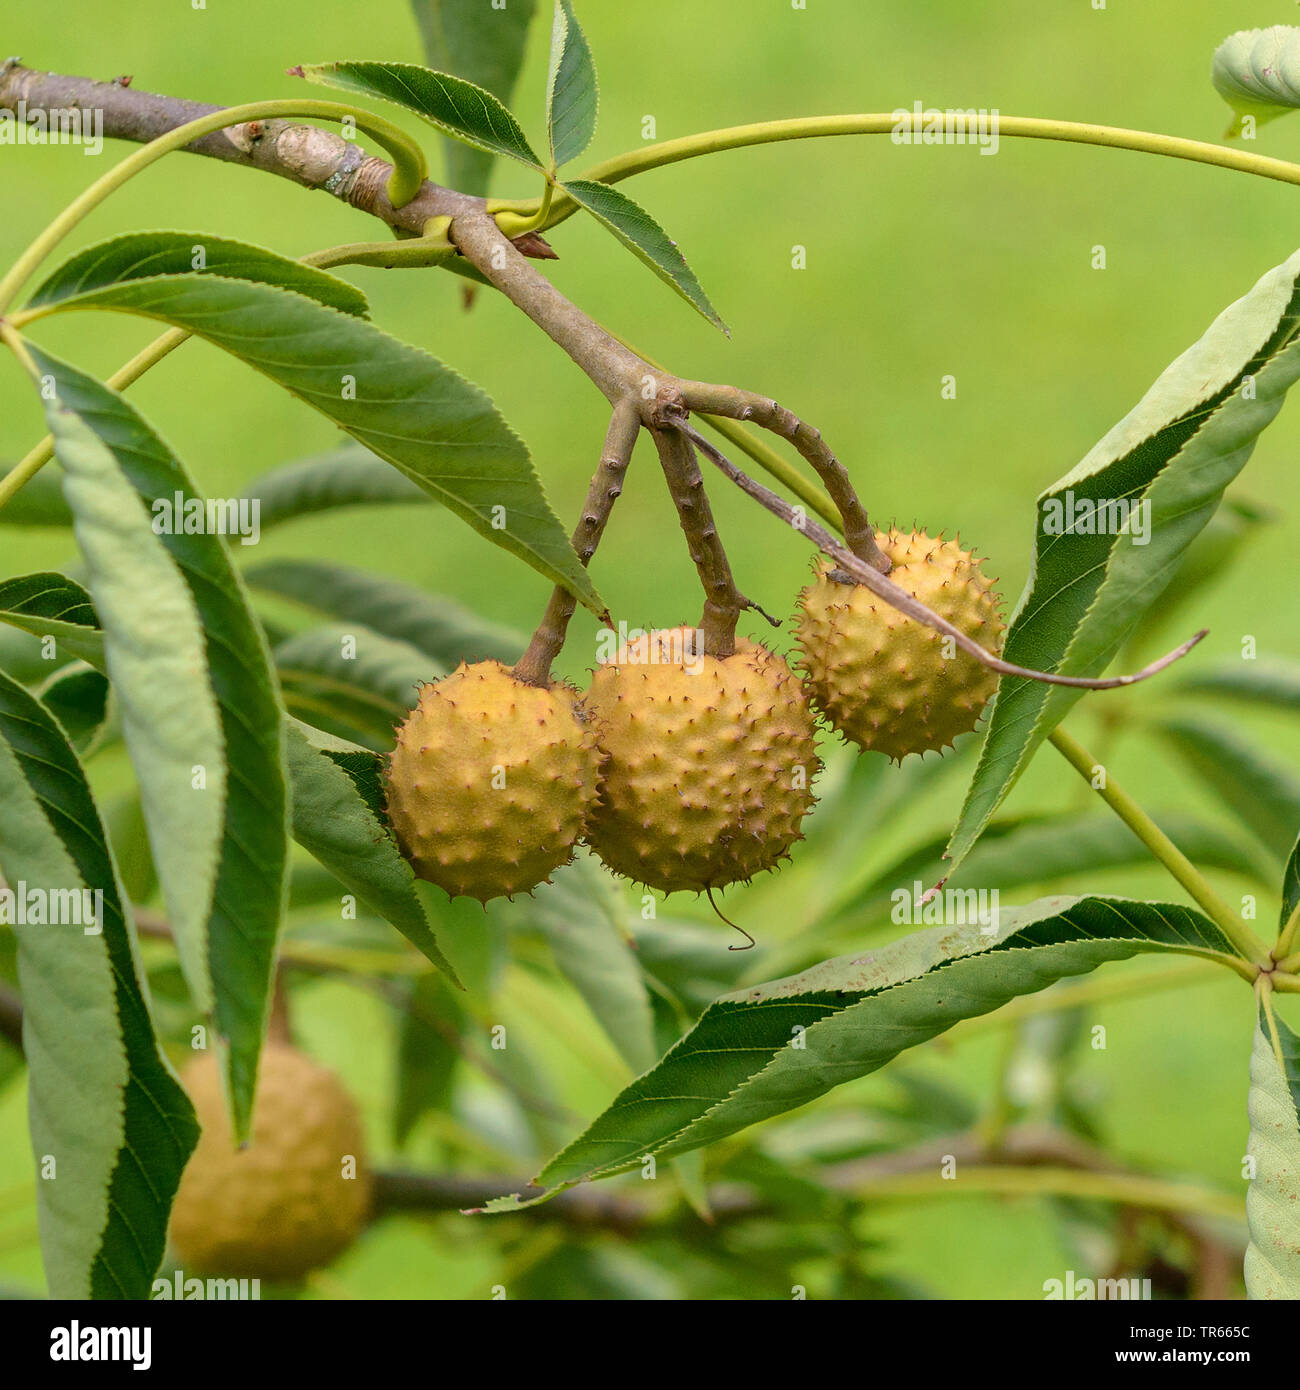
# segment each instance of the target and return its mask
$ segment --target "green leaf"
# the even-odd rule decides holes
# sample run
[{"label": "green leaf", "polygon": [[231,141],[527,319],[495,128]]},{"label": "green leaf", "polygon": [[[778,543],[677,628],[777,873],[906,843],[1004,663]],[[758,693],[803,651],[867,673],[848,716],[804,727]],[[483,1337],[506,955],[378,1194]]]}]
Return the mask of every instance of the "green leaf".
[{"label": "green leaf", "polygon": [[0,525],[31,527],[58,527],[71,525],[72,516],[63,498],[60,479],[56,468],[45,467],[31,478],[0,510]]},{"label": "green leaf", "polygon": [[1055,897],[1003,912],[991,935],[978,925],[931,928],[876,949],[830,960],[792,977],[740,991],[714,1002],[688,1034],[651,1070],[624,1090],[586,1132],[548,1164],[536,1182],[547,1188],[610,1175],[638,1165],[647,1153],[666,1158],[704,1145],[811,1101],[838,1085],[874,1071],[902,1052],[969,1018],[993,1011],[1009,1000],[1109,962],[1149,951],[1187,953],[1224,962],[1236,958],[1230,943],[1207,917],[1181,905],[1099,897]]},{"label": "green leaf", "polygon": [[1223,41],[1215,52],[1212,70],[1212,84],[1238,117],[1228,132],[1229,137],[1241,134],[1242,116],[1253,116],[1257,126],[1275,119],[1300,106],[1300,28],[1278,25],[1268,28],[1240,31]]},{"label": "green leaf", "polygon": [[1283,883],[1282,904],[1279,921],[1279,929],[1285,929],[1291,918],[1300,908],[1300,836],[1298,836],[1287,861]]},{"label": "green leaf", "polygon": [[398,1148],[404,1147],[422,1116],[448,1106],[461,1053],[460,1035],[466,1020],[458,998],[440,975],[430,972],[420,975],[411,985],[402,1014],[397,1061],[396,1094],[393,1109],[393,1137]]},{"label": "green leaf", "polygon": [[558,168],[582,154],[590,143],[595,131],[598,103],[598,91],[595,70],[589,47],[573,10],[571,0],[556,0],[553,23],[547,89],[547,126],[553,165]]},{"label": "green leaf", "polygon": [[155,531],[159,503],[199,496],[182,465],[128,402],[93,379],[30,344],[38,370],[56,385],[47,414],[104,638],[107,667],[121,710],[123,733],[138,780],[157,872],[189,988],[200,1013],[211,1013],[218,1036],[228,1045],[225,1061],[235,1133],[244,1134],[250,1117],[286,884],[288,809],[282,754],[281,713],[266,647],[220,535]]},{"label": "green leaf", "polygon": [[507,156],[541,172],[542,165],[513,115],[490,91],[464,79],[413,64],[395,62],[345,61],[302,66],[301,75],[312,82],[339,88],[365,97],[380,98],[408,109],[452,137],[489,154]]},{"label": "green leaf", "polygon": [[[884,915],[895,893],[905,889],[909,895],[918,881],[924,891],[941,878],[950,889],[996,889],[1002,892],[1026,885],[1046,885],[1075,875],[1150,863],[1150,853],[1124,824],[1110,815],[1071,812],[993,823],[958,869],[947,877],[942,857],[947,837],[940,837],[905,854],[858,889],[834,911],[833,923],[855,916],[870,921]],[[1217,827],[1183,814],[1166,814],[1156,817],[1157,823],[1189,859],[1201,866],[1265,876],[1265,865],[1251,862],[1250,852],[1240,843]]]},{"label": "green leaf", "polygon": [[41,639],[52,639],[56,653],[86,661],[102,670],[104,662],[103,638],[90,595],[82,585],[57,572],[43,572],[0,581],[0,620]]},{"label": "green leaf", "polygon": [[[504,105],[509,105],[523,59],[526,40],[536,0],[511,0],[501,9],[490,4],[467,4],[462,0],[411,0],[430,67],[469,80],[496,96]],[[488,192],[493,155],[448,138],[446,144],[448,185],[466,194],[481,196]]]},{"label": "green leaf", "polygon": [[[1208,522],[1224,490],[1245,465],[1259,435],[1280,410],[1286,392],[1300,374],[1299,253],[1264,276],[1249,293],[1222,313],[1202,338],[1163,373],[1140,403],[1069,473],[1040,498],[1033,568],[1008,630],[1004,653],[1006,660],[1044,671],[1093,677],[1103,671],[1167,587],[1186,548]],[[1081,695],[1079,688],[1051,686],[1024,678],[1004,677],[994,698],[979,761],[948,850],[955,866],[966,855],[1032,756]],[[1119,533],[1090,534],[1097,514],[1088,508],[1121,500],[1150,506]]]},{"label": "green leaf", "polygon": [[16,683],[0,674],[0,869],[10,885],[71,894],[100,893],[96,932],[79,925],[16,925],[28,1068],[31,1139],[37,1163],[57,1165],[36,1187],[45,1270],[52,1298],[146,1298],[164,1253],[169,1208],[198,1132],[192,1107],[161,1054],[154,1032],[118,878],[95,803],[75,754],[48,711]]},{"label": "green leaf", "polygon": [[37,693],[42,702],[58,722],[80,757],[89,757],[99,746],[109,718],[110,685],[101,672],[86,664],[77,662],[62,668],[47,679]]},{"label": "green leaf", "polygon": [[127,900],[134,903],[146,903],[151,899],[158,886],[141,800],[137,789],[132,787],[109,804],[106,817],[109,839]]},{"label": "green leaf", "polygon": [[1300,1299],[1300,1231],[1296,1219],[1300,1189],[1300,1039],[1279,1017],[1275,1020],[1282,1065],[1274,1051],[1267,1016],[1261,1011],[1257,1022],[1250,1065],[1248,1108],[1250,1127],[1247,1156],[1254,1164],[1254,1175],[1247,1192],[1247,1215],[1250,1237],[1245,1259],[1245,1280],[1248,1299]]},{"label": "green leaf", "polygon": [[600,616],[605,608],[544,495],[527,450],[482,391],[423,351],[396,341],[365,321],[330,309],[293,292],[244,281],[181,274],[108,286],[78,296],[71,307],[109,307],[172,323],[232,353],[335,422],[372,451],[391,463],[488,539],[519,556],[551,580],[563,585]]},{"label": "green leaf", "polygon": [[1182,623],[1192,600],[1198,600],[1204,591],[1226,576],[1265,523],[1275,520],[1274,514],[1241,499],[1226,496],[1219,509],[1185,551],[1168,585],[1164,601],[1146,611],[1135,628],[1124,655],[1125,664],[1144,665],[1147,657],[1134,661],[1131,654],[1141,646],[1144,650],[1154,638],[1169,630],[1174,620]]},{"label": "green leaf", "polygon": [[351,506],[417,503],[433,504],[432,496],[416,482],[361,445],[350,442],[337,449],[318,456],[283,464],[257,477],[245,487],[243,497],[257,501],[259,524],[262,532],[294,518]]},{"label": "green leaf", "polygon": [[288,709],[306,722],[381,751],[392,747],[394,727],[416,703],[419,686],[446,673],[439,665],[409,643],[380,635],[357,623],[321,626],[294,635],[275,646],[274,655]]},{"label": "green leaf", "polygon": [[1239,734],[1205,719],[1189,717],[1163,719],[1153,726],[1180,755],[1185,764],[1262,844],[1283,861],[1289,855],[1300,827],[1300,782],[1284,767]]},{"label": "green leaf", "polygon": [[286,559],[261,563],[245,571],[245,579],[255,589],[295,601],[346,623],[359,624],[382,635],[404,642],[426,655],[441,668],[449,671],[462,661],[473,662],[491,658],[508,664],[517,660],[527,644],[527,637],[482,619],[451,600],[428,594],[398,581],[345,566],[319,561]]},{"label": "green leaf", "polygon": [[197,232],[164,231],[127,233],[82,250],[61,265],[36,289],[27,307],[69,305],[81,297],[116,284],[162,276],[192,273],[252,281],[290,290],[351,315],[366,317],[370,309],[365,295],[352,284],[328,272],[304,264],[255,245]]},{"label": "green leaf", "polygon": [[1300,710],[1300,663],[1274,659],[1266,661],[1234,662],[1185,678],[1175,687],[1176,693],[1199,694],[1217,698],[1226,697],[1283,709]]},{"label": "green leaf", "polygon": [[50,673],[71,660],[71,656],[56,654],[53,660],[43,660],[42,642],[27,632],[5,624],[0,612],[0,668],[22,684],[34,687],[47,679]]},{"label": "green leaf", "polygon": [[626,905],[622,892],[589,855],[581,851],[575,862],[556,873],[553,883],[538,888],[532,897],[512,911],[512,925],[534,925],[544,932],[551,946],[559,972],[571,982],[633,1072],[641,1072],[653,1064],[655,1052],[650,1004],[639,963],[631,944]]},{"label": "green leaf", "polygon": [[[414,872],[399,852],[384,823],[376,815],[350,775],[327,754],[315,748],[292,723],[286,725],[286,752],[292,792],[294,838],[346,887],[392,925],[459,988],[461,982],[448,961],[416,893]],[[378,779],[378,759],[374,760],[373,775]]]},{"label": "green leaf", "polygon": [[561,183],[563,189],[613,233],[616,238],[708,320],[729,336],[729,331],[716,312],[676,244],[650,215],[629,197],[611,186],[595,182],[576,180]]},{"label": "green leaf", "polygon": [[762,947],[748,952],[731,951],[721,948],[719,926],[672,919],[659,915],[655,919],[637,923],[637,954],[643,970],[660,988],[669,991],[695,1018],[721,993],[734,989],[744,974],[751,972],[764,957]]}]

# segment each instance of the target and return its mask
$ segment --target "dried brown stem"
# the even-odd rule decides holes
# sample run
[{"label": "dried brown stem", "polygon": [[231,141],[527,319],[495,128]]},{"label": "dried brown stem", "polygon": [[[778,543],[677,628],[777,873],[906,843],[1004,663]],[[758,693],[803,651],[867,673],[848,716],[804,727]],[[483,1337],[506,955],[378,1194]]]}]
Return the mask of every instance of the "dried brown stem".
[{"label": "dried brown stem", "polygon": [[741,609],[751,606],[736,588],[730,566],[715,524],[692,442],[681,429],[652,430],[663,470],[706,597],[700,624],[705,654],[720,658],[731,656],[735,649],[735,629]]},{"label": "dried brown stem", "polygon": [[[649,425],[662,422],[661,404],[676,404],[675,379],[657,372],[588,317],[530,265],[498,227],[494,219],[480,209],[455,215],[448,236],[461,253],[486,279],[560,346],[613,404],[625,398],[638,400],[643,421]],[[656,385],[662,381],[668,394],[661,403]]]},{"label": "dried brown stem", "polygon": [[997,657],[849,551],[830,531],[797,511],[777,495],[744,473],[710,442],[687,424],[683,431],[728,478],[759,503],[832,557],[853,581],[864,585],[897,610],[952,639],[955,644],[982,664],[998,673],[1051,684],[1088,689],[1110,689],[1128,686],[1151,677],[1188,653],[1207,633],[1204,629],[1163,657],[1135,673],[1108,678],[1071,677],[1022,667]]},{"label": "dried brown stem", "polygon": [[684,381],[679,383],[684,406],[695,412],[753,422],[789,441],[816,471],[840,514],[846,543],[852,553],[881,573],[889,573],[892,564],[875,543],[873,527],[844,467],[826,444],[819,431],[770,398],[733,386]]},{"label": "dried brown stem", "polygon": [[[593,477],[572,542],[582,564],[588,565],[602,536],[614,504],[622,491],[624,478],[641,424],[637,408],[629,398],[623,398],[615,404],[598,467]],[[543,618],[513,673],[521,681],[545,688],[549,683],[552,663],[563,646],[568,626],[576,607],[576,599],[569,590],[557,585],[553,591]]]}]

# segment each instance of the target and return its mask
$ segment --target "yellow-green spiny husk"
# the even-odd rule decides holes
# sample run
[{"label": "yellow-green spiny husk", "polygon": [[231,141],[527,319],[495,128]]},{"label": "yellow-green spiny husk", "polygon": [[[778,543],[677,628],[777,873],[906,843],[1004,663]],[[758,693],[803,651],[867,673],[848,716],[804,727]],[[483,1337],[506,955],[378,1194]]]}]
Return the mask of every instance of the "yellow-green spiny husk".
[{"label": "yellow-green spiny husk", "polygon": [[[814,582],[800,596],[796,618],[800,668],[811,702],[843,736],[865,750],[879,751],[894,759],[948,747],[957,736],[974,729],[997,684],[997,675],[935,630],[907,617],[861,585],[832,579],[833,563],[819,559]],[[887,578],[990,651],[999,652],[1005,627],[999,616],[1000,600],[974,555],[956,541],[928,536],[920,530],[878,532],[877,543],[893,564]]]},{"label": "yellow-green spiny husk", "polygon": [[585,840],[610,869],[635,881],[666,892],[720,888],[774,867],[801,836],[800,823],[815,801],[811,783],[819,767],[815,743],[815,721],[799,682],[782,658],[762,646],[738,637],[734,654],[723,659],[704,655],[697,629],[658,630],[596,669],[586,698],[606,760],[603,766],[599,803],[589,823]]},{"label": "yellow-green spiny husk", "polygon": [[562,683],[543,688],[522,682],[497,661],[460,665],[453,673],[423,688],[417,705],[398,730],[386,777],[387,812],[398,843],[418,875],[455,895],[469,895],[483,901],[530,891],[570,859],[595,801],[600,755],[577,693]]}]

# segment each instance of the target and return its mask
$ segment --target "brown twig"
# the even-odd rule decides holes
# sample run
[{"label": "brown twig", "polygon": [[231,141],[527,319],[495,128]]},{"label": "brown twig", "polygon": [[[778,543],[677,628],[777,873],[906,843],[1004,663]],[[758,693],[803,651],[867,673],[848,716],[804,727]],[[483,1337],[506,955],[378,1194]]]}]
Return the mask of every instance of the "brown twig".
[{"label": "brown twig", "polygon": [[842,519],[845,542],[855,555],[881,573],[888,574],[892,564],[875,543],[873,527],[845,468],[826,444],[819,431],[770,398],[737,387],[683,380],[679,385],[685,407],[694,412],[752,422],[789,441],[815,470],[829,493]]},{"label": "brown twig", "polygon": [[[415,198],[400,208],[394,208],[385,191],[393,166],[333,132],[292,120],[276,119],[235,126],[200,139],[185,147],[187,152],[270,173],[309,189],[324,190],[343,202],[382,221],[399,233],[418,236],[431,218],[483,210],[485,201],[426,181]],[[220,106],[156,94],[123,85],[37,70],[11,63],[0,67],[0,108],[28,114],[74,111],[93,116],[102,113],[102,134],[107,138],[146,143],[197,118],[222,110]],[[519,241],[525,254],[554,259],[554,253],[541,237],[530,236]]]},{"label": "brown twig", "polygon": [[[958,1173],[964,1168],[1033,1168],[1072,1169],[1121,1177],[1146,1175],[1072,1135],[1048,1126],[1027,1125],[1008,1130],[995,1148],[973,1130],[946,1134],[900,1149],[824,1166],[817,1179],[830,1190],[859,1199],[869,1199],[875,1185],[886,1191],[891,1180],[939,1172],[945,1161],[955,1162]],[[503,1178],[383,1171],[376,1175],[375,1212],[423,1210],[430,1212],[474,1211],[497,1198],[518,1193],[526,1199],[538,1192],[525,1181]],[[601,1190],[585,1185],[561,1192],[544,1204],[520,1210],[521,1217],[630,1232],[655,1224],[671,1224],[681,1219],[682,1209],[660,1198],[633,1197],[616,1189]],[[745,1184],[723,1182],[710,1187],[707,1202],[715,1224],[768,1216],[775,1210],[772,1203]],[[1182,1225],[1203,1232],[1195,1218],[1182,1213]]]},{"label": "brown twig", "polygon": [[[465,210],[454,217],[448,236],[464,257],[494,286],[562,348],[613,404],[624,398],[637,399],[643,421],[651,426],[661,422],[663,404],[679,404],[673,385],[675,378],[654,371],[646,362],[594,322],[528,263],[482,208]],[[661,377],[672,399],[660,400],[658,386]]]},{"label": "brown twig", "polygon": [[[628,397],[615,403],[597,470],[593,477],[572,542],[582,564],[587,567],[596,550],[615,502],[622,492],[624,478],[641,424],[636,406]],[[549,684],[551,665],[561,649],[576,605],[576,599],[568,589],[557,585],[553,591],[545,613],[525,652],[514,668],[515,678],[543,688]]]},{"label": "brown twig", "polygon": [[735,651],[735,631],[740,612],[750,605],[736,587],[724,548],[713,518],[700,469],[690,438],[680,429],[652,430],[662,466],[690,552],[706,596],[700,624],[704,653],[722,659]]},{"label": "brown twig", "polygon": [[695,444],[738,487],[836,561],[853,582],[860,583],[907,616],[951,638],[955,644],[982,664],[998,673],[1056,685],[1088,689],[1110,689],[1128,686],[1152,677],[1185,655],[1208,633],[1203,629],[1178,647],[1136,673],[1107,678],[1072,677],[1025,668],[1006,661],[986,650],[960,629],[938,615],[853,554],[824,527],[797,511],[774,493],[743,472],[709,441],[688,425],[681,426]]},{"label": "brown twig", "polygon": [[[646,427],[660,431],[683,425],[690,410],[753,421],[789,440],[822,477],[843,518],[847,544],[842,544],[816,522],[799,516],[774,494],[743,473],[688,426],[690,440],[747,493],[834,557],[846,574],[907,615],[947,635],[968,654],[999,673],[1084,689],[1116,689],[1150,677],[1181,657],[1206,634],[1202,632],[1138,673],[1105,679],[1063,676],[1022,668],[993,655],[885,578],[888,562],[875,545],[870,523],[843,468],[815,430],[770,399],[737,388],[683,380],[655,368],[584,314],[531,266],[518,246],[503,234],[481,200],[426,181],[416,199],[394,210],[384,191],[392,167],[331,132],[289,121],[268,121],[234,127],[193,142],[190,151],[279,175],[308,188],[323,188],[402,233],[419,235],[430,217],[450,216],[450,239],[469,263],[556,342],[611,401],[633,400]],[[115,83],[101,83],[24,68],[13,61],[0,65],[0,109],[102,111],[105,136],[145,142],[219,107],[159,96]],[[726,619],[715,614],[710,618],[722,637]],[[533,244],[531,254],[546,254]]]}]

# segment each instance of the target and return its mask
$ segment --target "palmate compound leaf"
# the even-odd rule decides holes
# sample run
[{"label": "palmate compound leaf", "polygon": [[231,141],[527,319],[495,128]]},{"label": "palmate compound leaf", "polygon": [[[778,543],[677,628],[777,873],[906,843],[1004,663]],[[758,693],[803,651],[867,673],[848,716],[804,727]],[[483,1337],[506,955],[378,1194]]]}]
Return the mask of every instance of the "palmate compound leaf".
[{"label": "palmate compound leaf", "polygon": [[[411,0],[429,67],[453,75],[483,87],[508,107],[522,64],[529,27],[535,13],[535,0],[510,0],[507,5],[467,4],[462,0]],[[473,196],[486,195],[495,155],[448,136],[445,140],[448,186]]]},{"label": "palmate compound leaf", "polygon": [[1212,84],[1237,116],[1228,136],[1242,134],[1243,117],[1252,117],[1257,125],[1273,120],[1300,106],[1300,27],[1277,25],[1271,27],[1238,32],[1223,41],[1215,52],[1212,70]]},{"label": "palmate compound leaf", "polygon": [[55,1298],[144,1299],[163,1256],[170,1203],[198,1133],[192,1107],[161,1054],[152,1026],[143,979],[124,913],[124,896],[93,796],[67,738],[47,709],[17,683],[0,673],[0,869],[10,890],[43,897],[64,923],[15,924],[23,1002],[32,1146],[45,1180],[37,1183],[41,1243],[50,1295]]},{"label": "palmate compound leaf", "polygon": [[729,336],[729,330],[717,313],[692,270],[674,242],[652,216],[623,192],[606,184],[582,180],[563,182],[560,186],[637,257],[711,323]]},{"label": "palmate compound leaf", "polygon": [[153,856],[185,977],[196,1006],[226,1045],[226,1070],[236,1131],[242,1132],[250,1117],[286,884],[288,801],[283,765],[280,706],[267,650],[221,535],[165,525],[178,496],[203,502],[178,459],[123,397],[31,344],[36,369],[55,389],[46,411],[103,638],[107,670],[121,709],[123,736],[138,780]]},{"label": "palmate compound leaf", "polygon": [[51,310],[111,308],[160,320],[202,337],[253,367],[329,418],[493,542],[517,556],[601,615],[605,607],[546,499],[526,446],[504,421],[486,394],[429,354],[391,338],[369,322],[278,286],[199,273],[179,273],[93,287],[63,299]]},{"label": "palmate compound leaf", "polygon": [[1194,909],[1175,904],[1100,897],[1053,897],[1001,912],[993,932],[977,924],[927,929],[878,948],[824,962],[796,975],[715,1000],[692,1029],[652,1069],[628,1086],[585,1132],[550,1162],[535,1181],[546,1190],[635,1168],[647,1154],[664,1158],[692,1150],[809,1102],[838,1085],[874,1071],[905,1050],[941,1033],[961,1020],[991,1012],[1010,1000],[1106,963],[1147,952],[1186,953],[1227,964],[1238,958],[1217,925]]},{"label": "palmate compound leaf", "polygon": [[589,46],[577,19],[571,0],[556,0],[553,21],[546,101],[548,134],[554,167],[558,168],[582,154],[594,136],[598,106],[598,89],[595,70]]},{"label": "palmate compound leaf", "polygon": [[[1207,522],[1300,374],[1300,257],[1299,253],[1261,278],[1248,294],[1225,310],[1198,341],[1161,375],[1137,406],[1106,435],[1080,463],[1039,498],[1032,572],[1011,621],[1003,654],[1008,661],[1043,671],[1092,676],[1102,672],[1165,590],[1185,551]],[[971,848],[1041,743],[1064,718],[1082,691],[1004,676],[992,703],[980,758],[948,850],[954,868]]]},{"label": "palmate compound leaf", "polygon": [[[1254,1169],[1247,1195],[1247,1215],[1250,1238],[1245,1259],[1245,1279],[1248,1298],[1262,1300],[1300,1300],[1300,1226],[1297,1222],[1300,1194],[1300,1039],[1280,1018],[1268,1019],[1262,1010],[1257,1021],[1251,1058],[1248,1109],[1251,1130],[1246,1154]],[[1275,1026],[1282,1063],[1274,1051],[1272,1030]]]}]

